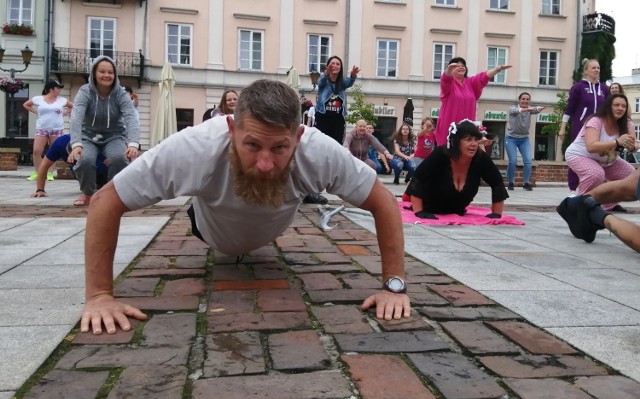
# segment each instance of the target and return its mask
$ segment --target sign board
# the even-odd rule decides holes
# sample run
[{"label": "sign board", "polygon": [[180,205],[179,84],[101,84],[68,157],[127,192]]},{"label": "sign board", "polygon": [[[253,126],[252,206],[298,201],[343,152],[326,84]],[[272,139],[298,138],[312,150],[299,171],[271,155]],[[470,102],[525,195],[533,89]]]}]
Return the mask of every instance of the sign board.
[{"label": "sign board", "polygon": [[375,116],[379,116],[394,117],[395,115],[395,107],[393,106],[381,105],[375,105],[374,108],[374,114]]},{"label": "sign board", "polygon": [[485,111],[483,120],[490,121],[507,121],[508,117],[507,112],[503,111],[496,111],[488,110],[486,111]]},{"label": "sign board", "polygon": [[536,122],[539,123],[553,123],[554,121],[554,114],[550,113],[541,113],[537,114]]},{"label": "sign board", "polygon": [[433,118],[438,118],[440,109],[439,107],[437,108],[431,108],[430,117]]},{"label": "sign board", "polygon": [[583,33],[606,32],[615,35],[615,20],[610,16],[606,14],[600,13],[594,13],[583,16]]}]

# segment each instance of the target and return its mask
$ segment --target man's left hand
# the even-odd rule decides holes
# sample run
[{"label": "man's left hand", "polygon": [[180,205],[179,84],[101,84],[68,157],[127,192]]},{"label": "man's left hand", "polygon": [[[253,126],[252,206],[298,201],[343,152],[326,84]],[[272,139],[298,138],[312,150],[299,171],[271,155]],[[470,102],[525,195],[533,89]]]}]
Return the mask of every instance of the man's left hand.
[{"label": "man's left hand", "polygon": [[410,307],[410,301],[408,295],[393,293],[384,290],[367,298],[361,306],[361,310],[367,310],[375,305],[376,311],[376,318],[388,320],[405,318],[410,317],[411,308]]}]

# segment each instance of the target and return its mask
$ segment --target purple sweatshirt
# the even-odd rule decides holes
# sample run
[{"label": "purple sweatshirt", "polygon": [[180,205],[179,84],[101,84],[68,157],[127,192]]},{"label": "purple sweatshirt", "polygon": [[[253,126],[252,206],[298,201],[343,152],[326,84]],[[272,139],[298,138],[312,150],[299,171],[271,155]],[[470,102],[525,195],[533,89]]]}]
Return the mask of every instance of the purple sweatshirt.
[{"label": "purple sweatshirt", "polygon": [[575,83],[570,90],[567,105],[565,109],[562,121],[565,122],[572,121],[571,132],[571,142],[575,139],[580,131],[586,118],[595,112],[600,105],[602,105],[609,93],[607,85],[600,82],[592,83],[584,79]]}]

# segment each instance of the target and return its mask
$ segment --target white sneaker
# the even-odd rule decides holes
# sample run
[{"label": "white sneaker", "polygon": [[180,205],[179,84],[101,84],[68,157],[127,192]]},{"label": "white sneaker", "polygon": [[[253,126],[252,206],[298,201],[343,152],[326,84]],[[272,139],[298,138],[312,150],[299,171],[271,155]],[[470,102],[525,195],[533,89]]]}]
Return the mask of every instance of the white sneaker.
[{"label": "white sneaker", "polygon": [[577,195],[575,191],[570,191],[567,197],[570,198],[575,197]]}]

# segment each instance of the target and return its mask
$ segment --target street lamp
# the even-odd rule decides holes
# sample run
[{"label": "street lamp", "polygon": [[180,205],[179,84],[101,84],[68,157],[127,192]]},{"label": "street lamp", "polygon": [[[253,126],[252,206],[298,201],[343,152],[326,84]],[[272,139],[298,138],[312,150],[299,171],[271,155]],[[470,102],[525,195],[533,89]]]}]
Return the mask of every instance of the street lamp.
[{"label": "street lamp", "polygon": [[[12,79],[15,77],[15,73],[19,73],[25,71],[31,63],[33,52],[26,44],[25,48],[21,49],[22,59],[25,66],[22,70],[18,70],[14,68],[6,69],[0,67],[0,71],[9,72],[10,76]],[[9,93],[10,99],[9,124],[9,128],[7,132],[7,136],[12,138],[16,136],[18,132],[18,129],[15,125],[15,103],[14,99],[15,93],[11,92],[13,93]],[[2,63],[5,51],[5,49],[0,45],[0,63]]]}]

